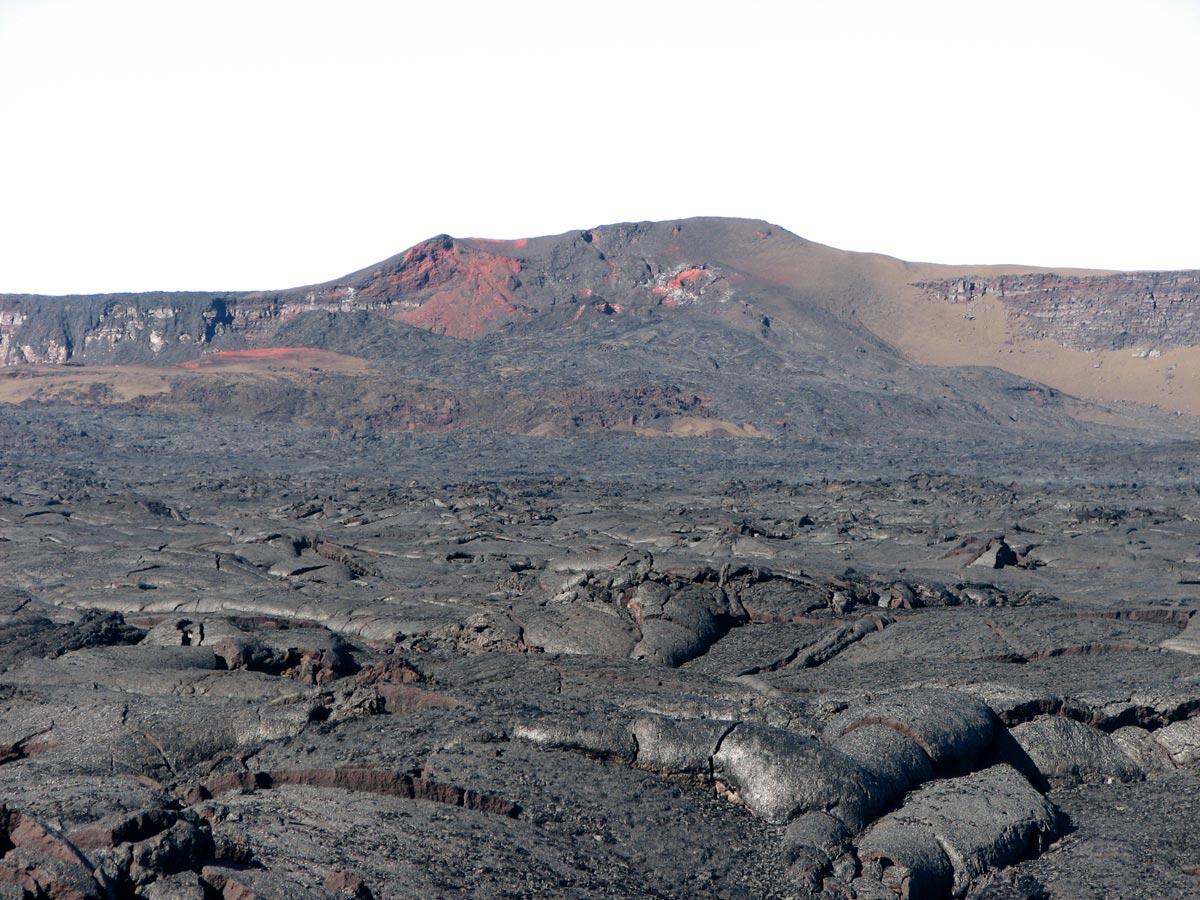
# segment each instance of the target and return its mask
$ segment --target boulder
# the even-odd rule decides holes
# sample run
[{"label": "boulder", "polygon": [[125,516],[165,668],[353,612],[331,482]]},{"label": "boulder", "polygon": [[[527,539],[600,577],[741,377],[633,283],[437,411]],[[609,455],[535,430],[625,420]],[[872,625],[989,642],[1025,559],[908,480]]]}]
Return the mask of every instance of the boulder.
[{"label": "boulder", "polygon": [[628,728],[613,724],[586,721],[582,718],[548,717],[535,723],[515,725],[512,730],[513,736],[544,747],[582,752],[595,757],[619,760],[630,764],[635,759],[637,748],[633,737]]},{"label": "boulder", "polygon": [[576,654],[589,654],[619,658],[629,657],[639,639],[637,628],[629,619],[607,604],[580,602],[551,604],[531,610],[523,622],[523,638],[527,646],[538,648],[547,653]]},{"label": "boulder", "polygon": [[1009,566],[1013,566],[1019,564],[1019,559],[1015,551],[1008,545],[1003,537],[999,537],[990,540],[983,551],[968,564],[969,567],[979,567],[995,569],[999,569]]},{"label": "boulder", "polygon": [[1144,775],[1143,770],[1110,736],[1093,727],[1064,716],[1044,716],[1013,727],[1009,732],[1013,741],[1002,752],[1008,762],[1042,785],[1066,783],[1098,783],[1140,780]]},{"label": "boulder", "polygon": [[824,731],[828,739],[834,741],[865,725],[886,725],[913,739],[936,765],[967,760],[980,754],[991,742],[994,732],[994,716],[990,708],[979,699],[957,691],[923,688],[889,693],[878,698],[852,707],[831,720]]},{"label": "boulder", "polygon": [[819,740],[782,729],[742,722],[726,736],[713,759],[713,776],[732,786],[751,811],[771,824],[785,824],[801,814],[816,810],[829,810],[850,829],[858,830],[879,807],[879,789],[869,774],[850,757]]},{"label": "boulder", "polygon": [[924,822],[906,820],[897,814],[880,820],[858,839],[858,853],[864,869],[902,898],[942,897],[948,895],[954,880],[954,870],[934,831]]},{"label": "boulder", "polygon": [[635,720],[631,728],[637,747],[637,765],[664,774],[680,774],[709,776],[713,755],[723,738],[736,724],[730,721],[695,719],[678,720],[662,716],[646,715]]},{"label": "boulder", "polygon": [[1146,774],[1168,771],[1174,767],[1165,749],[1156,742],[1152,732],[1137,726],[1124,726],[1113,732],[1110,737],[1117,746]]},{"label": "boulder", "polygon": [[1200,718],[1193,718],[1173,723],[1154,732],[1154,740],[1165,752],[1176,767],[1189,767],[1200,763]]},{"label": "boulder", "polygon": [[885,802],[903,794],[913,786],[933,777],[933,765],[928,755],[914,739],[886,725],[865,725],[849,732],[832,743],[834,747],[853,759],[869,773],[879,787]]},{"label": "boulder", "polygon": [[[911,794],[899,809],[880,819],[855,841],[861,856],[885,862],[883,877],[900,886],[907,884],[910,897],[943,895],[949,866],[949,887],[954,896],[964,895],[974,880],[987,872],[1011,864],[1045,845],[1058,832],[1057,810],[1018,772],[1008,765],[997,765],[963,777],[930,782]],[[938,860],[939,850],[946,862]]]}]

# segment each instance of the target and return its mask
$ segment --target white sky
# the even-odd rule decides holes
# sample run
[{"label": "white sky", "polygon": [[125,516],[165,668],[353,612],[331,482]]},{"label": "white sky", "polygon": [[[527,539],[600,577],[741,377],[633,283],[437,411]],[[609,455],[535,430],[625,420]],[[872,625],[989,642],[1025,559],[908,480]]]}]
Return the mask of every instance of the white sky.
[{"label": "white sky", "polygon": [[297,0],[0,0],[0,291],[58,292],[282,287],[325,280],[377,261],[436,233],[514,238],[620,221],[710,214],[764,218],[823,243],[923,260],[1142,268],[1200,268],[1200,3],[1195,0],[928,2],[784,2],[683,0],[336,2]]}]

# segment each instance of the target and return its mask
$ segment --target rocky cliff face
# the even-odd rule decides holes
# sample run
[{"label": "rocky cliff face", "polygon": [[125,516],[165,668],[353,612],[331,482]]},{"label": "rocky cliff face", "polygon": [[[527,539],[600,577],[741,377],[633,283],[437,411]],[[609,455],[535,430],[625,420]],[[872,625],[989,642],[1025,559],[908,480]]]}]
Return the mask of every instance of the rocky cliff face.
[{"label": "rocky cliff face", "polygon": [[1051,273],[1037,273],[984,277],[973,276],[917,283],[931,298],[952,303],[966,303],[985,298],[998,298],[1030,337],[1050,339],[1066,347],[1078,350],[1152,349],[1200,345],[1200,271],[1141,272],[1088,276],[1067,276]]},{"label": "rocky cliff face", "polygon": [[209,345],[233,342],[251,342],[257,337],[269,335],[278,325],[307,310],[353,310],[368,305],[354,303],[352,294],[342,298],[325,296],[297,297],[283,294],[276,296],[185,294],[130,294],[54,298],[15,296],[0,297],[0,366],[28,363],[61,364],[73,361],[94,362],[143,362],[159,358],[165,363],[190,358]]},{"label": "rocky cliff face", "polygon": [[[270,292],[149,293],[55,297],[0,294],[0,365],[42,363],[182,362],[212,350],[271,345],[282,326],[307,312],[368,313],[451,337],[472,339],[536,320],[551,329],[594,317],[655,316],[699,311],[715,315],[745,331],[769,320],[749,309],[764,284],[786,289],[788,302],[816,303],[859,282],[866,270],[850,259],[759,223],[728,220],[687,220],[680,222],[620,224],[556,236],[506,241],[436,237],[378,264],[324,284]],[[999,298],[1025,336],[1050,339],[1075,350],[1200,346],[1200,270],[1079,276],[1047,272],[993,276],[971,275],[915,282],[933,300],[962,304],[985,298]],[[879,289],[881,304],[905,285],[899,280]],[[788,314],[788,307],[775,307],[768,319]],[[832,260],[837,262],[834,283],[828,277]]]},{"label": "rocky cliff face", "polygon": [[610,226],[559,237],[511,241],[457,240],[441,235],[379,264],[325,284],[273,292],[153,293],[52,297],[0,294],[0,365],[81,362],[174,362],[194,357],[209,347],[237,347],[268,342],[280,326],[307,312],[375,312],[391,319],[451,337],[475,338],[543,314],[575,322],[585,315],[620,315],[630,308],[670,310],[709,301],[722,304],[732,296],[723,271],[703,260],[690,257],[676,243],[680,227],[643,224]]},{"label": "rocky cliff face", "polygon": [[[1005,335],[1016,343],[1028,332],[1077,348],[1138,347],[1148,356],[1175,343],[1200,344],[1200,272],[1152,273],[1082,277],[1056,273],[985,276],[820,247],[760,221],[692,219],[674,222],[621,224],[545,237],[502,241],[437,237],[383,262],[327,283],[281,291],[119,294],[63,297],[0,296],[0,402],[113,402],[207,414],[267,414],[298,421],[420,430],[490,427],[521,433],[567,433],[581,429],[698,433],[797,435],[861,434],[882,427],[940,431],[975,424],[1073,430],[1080,424],[1044,384],[1075,396],[1160,401],[1141,381],[1132,394],[1114,379],[1090,393],[1084,376],[1062,383],[1048,366],[1017,369],[987,355],[994,332],[947,337],[946,328],[964,324],[954,305],[995,295],[1020,324]],[[922,342],[958,344],[959,357],[922,357]],[[1011,375],[972,369],[951,374],[926,364],[978,366],[992,363]],[[1184,388],[1196,382],[1190,372],[1173,370],[1163,377]],[[1077,354],[1085,377],[1094,379],[1091,353]],[[87,366],[91,371],[44,371],[45,364]],[[891,340],[918,330],[917,348]],[[310,350],[344,355],[344,360],[306,356]],[[866,316],[881,309],[896,312],[890,321]],[[936,299],[923,302],[912,281]]]}]

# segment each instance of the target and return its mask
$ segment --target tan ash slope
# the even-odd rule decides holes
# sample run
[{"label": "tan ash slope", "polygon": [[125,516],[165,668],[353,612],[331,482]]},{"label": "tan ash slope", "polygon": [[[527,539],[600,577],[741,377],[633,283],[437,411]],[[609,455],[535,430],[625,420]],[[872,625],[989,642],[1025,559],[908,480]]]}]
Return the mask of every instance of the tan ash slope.
[{"label": "tan ash slope", "polygon": [[[857,320],[915,362],[944,366],[993,366],[1082,398],[1110,403],[1133,402],[1187,415],[1200,415],[1200,272],[1122,272],[1013,265],[944,265],[907,262],[883,255],[844,251],[805,241],[771,225],[771,235],[759,248],[744,247],[735,263],[740,270],[789,288],[798,302],[824,302],[835,315]],[[776,312],[786,318],[786,305]]]}]

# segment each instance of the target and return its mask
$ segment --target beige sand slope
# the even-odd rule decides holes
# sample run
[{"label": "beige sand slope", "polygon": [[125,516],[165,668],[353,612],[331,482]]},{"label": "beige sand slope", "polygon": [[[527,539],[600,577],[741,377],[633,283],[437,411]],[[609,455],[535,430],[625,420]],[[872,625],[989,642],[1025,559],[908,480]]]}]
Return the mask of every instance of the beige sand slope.
[{"label": "beige sand slope", "polygon": [[[956,304],[932,297],[915,285],[922,281],[1046,272],[1067,276],[1099,276],[1113,273],[1078,269],[1050,269],[1021,265],[981,266],[911,263],[876,254],[849,252],[811,243],[777,230],[771,240],[736,260],[743,272],[786,286],[802,296],[818,299],[836,315],[854,318],[915,362],[947,366],[972,365],[993,366],[1046,384],[1080,398],[1118,404],[1132,402],[1187,416],[1200,415],[1200,345],[1162,348],[1152,355],[1129,349],[1073,349],[1053,340],[1033,336],[1020,315],[994,295]],[[776,311],[786,317],[786,307]]]}]

